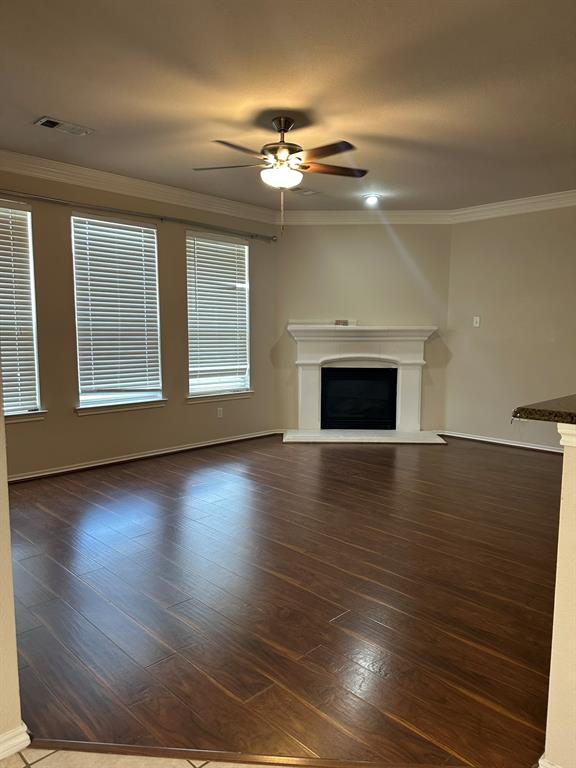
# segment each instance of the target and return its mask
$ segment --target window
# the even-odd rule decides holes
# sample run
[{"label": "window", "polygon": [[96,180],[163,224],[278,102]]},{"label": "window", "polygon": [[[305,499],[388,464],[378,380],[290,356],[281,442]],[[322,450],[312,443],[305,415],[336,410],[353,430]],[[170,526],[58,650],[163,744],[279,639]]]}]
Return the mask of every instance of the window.
[{"label": "window", "polygon": [[0,346],[4,415],[19,414],[39,410],[39,395],[33,265],[32,258],[31,213],[23,208],[0,208]]},{"label": "window", "polygon": [[220,236],[188,232],[186,242],[187,260],[189,374],[189,394],[194,396],[247,391],[250,387],[249,352],[248,273],[248,247],[245,242]]},{"label": "window", "polygon": [[79,384],[79,406],[113,405],[162,399],[161,378],[157,271],[156,230],[151,227],[72,216]]}]

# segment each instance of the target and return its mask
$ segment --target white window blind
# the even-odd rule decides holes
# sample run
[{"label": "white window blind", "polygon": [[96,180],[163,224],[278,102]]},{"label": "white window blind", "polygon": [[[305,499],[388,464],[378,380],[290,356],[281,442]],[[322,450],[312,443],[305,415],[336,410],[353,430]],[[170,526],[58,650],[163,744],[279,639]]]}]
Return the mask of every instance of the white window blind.
[{"label": "white window blind", "polygon": [[186,241],[187,259],[188,329],[189,361],[189,394],[193,396],[245,391],[250,389],[249,345],[248,272],[248,245],[242,241],[215,235],[188,232]]},{"label": "white window blind", "polygon": [[32,259],[31,215],[28,210],[0,207],[0,352],[3,388],[3,408],[6,415],[29,412],[39,410],[39,394],[37,358],[34,283]]},{"label": "white window blind", "polygon": [[156,230],[150,227],[72,216],[80,406],[109,405],[160,399],[162,395],[160,353],[157,264]]}]

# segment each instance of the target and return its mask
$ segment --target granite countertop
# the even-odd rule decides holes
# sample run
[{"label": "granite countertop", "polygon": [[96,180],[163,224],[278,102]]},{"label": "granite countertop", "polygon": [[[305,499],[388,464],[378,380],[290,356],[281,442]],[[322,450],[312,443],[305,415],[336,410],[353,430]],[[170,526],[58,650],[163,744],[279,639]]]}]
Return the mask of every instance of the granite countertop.
[{"label": "granite countertop", "polygon": [[536,420],[570,424],[576,424],[576,394],[554,399],[516,407],[513,412],[512,417],[530,420]]}]

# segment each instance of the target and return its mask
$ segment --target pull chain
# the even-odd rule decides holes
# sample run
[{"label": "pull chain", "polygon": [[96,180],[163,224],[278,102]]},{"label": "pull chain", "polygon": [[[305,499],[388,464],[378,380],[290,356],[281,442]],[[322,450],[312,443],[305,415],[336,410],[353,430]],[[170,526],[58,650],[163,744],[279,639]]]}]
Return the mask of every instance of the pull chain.
[{"label": "pull chain", "polygon": [[281,233],[285,232],[284,231],[284,189],[280,189],[280,214],[281,212],[280,221]]}]

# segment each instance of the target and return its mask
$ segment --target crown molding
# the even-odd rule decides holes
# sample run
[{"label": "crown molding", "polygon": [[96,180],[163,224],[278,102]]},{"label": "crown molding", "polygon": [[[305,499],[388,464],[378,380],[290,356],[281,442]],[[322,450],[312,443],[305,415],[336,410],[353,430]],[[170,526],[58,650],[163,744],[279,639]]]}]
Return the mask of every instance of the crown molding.
[{"label": "crown molding", "polygon": [[[280,224],[280,215],[276,210],[207,195],[180,188],[53,160],[0,149],[0,171],[8,172],[65,183],[172,204],[207,212],[276,225]],[[294,210],[285,212],[285,224],[291,226],[413,224],[439,224],[448,225],[489,219],[512,215],[576,206],[576,190],[567,191],[450,210]]]},{"label": "crown molding", "polygon": [[566,191],[499,202],[458,209],[451,211],[451,223],[461,223],[507,216],[576,206],[576,190]]},{"label": "crown molding", "polygon": [[317,210],[303,211],[287,210],[285,214],[285,224],[293,226],[318,225],[369,225],[396,224],[452,224],[451,211],[417,210],[394,211],[378,210]]},{"label": "crown molding", "polygon": [[104,191],[148,199],[164,203],[182,206],[202,211],[272,224],[276,224],[277,212],[274,210],[194,192],[180,188],[66,163],[4,150],[0,150],[0,170],[40,178],[57,182],[62,182]]},{"label": "crown molding", "polygon": [[507,216],[576,206],[576,190],[568,191],[450,210],[407,210],[403,211],[369,210],[347,210],[286,211],[284,222],[288,225],[371,225],[394,224],[441,224],[448,225],[497,218]]}]

